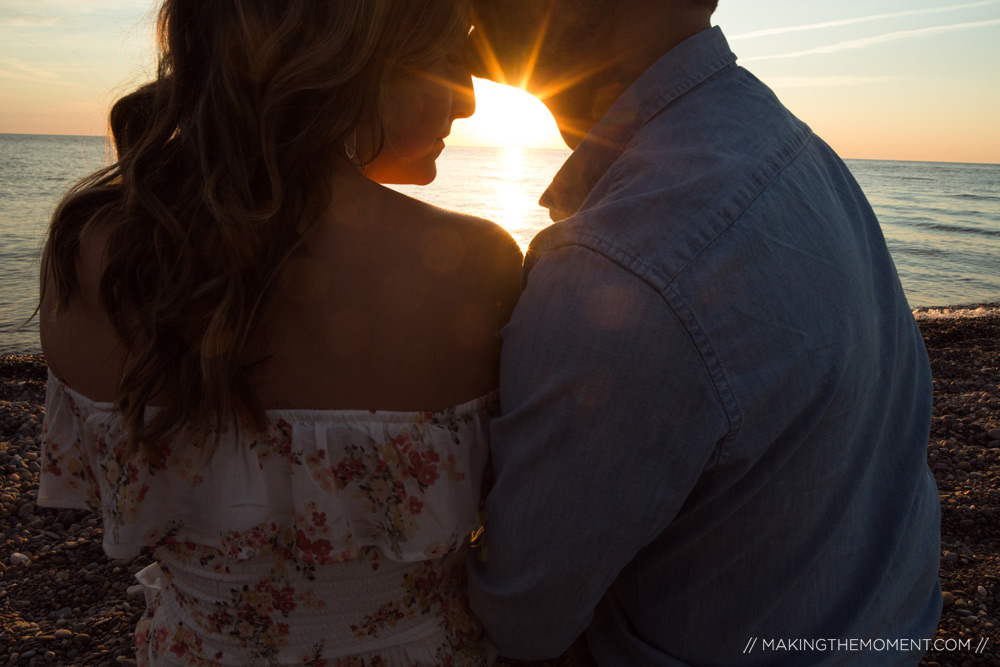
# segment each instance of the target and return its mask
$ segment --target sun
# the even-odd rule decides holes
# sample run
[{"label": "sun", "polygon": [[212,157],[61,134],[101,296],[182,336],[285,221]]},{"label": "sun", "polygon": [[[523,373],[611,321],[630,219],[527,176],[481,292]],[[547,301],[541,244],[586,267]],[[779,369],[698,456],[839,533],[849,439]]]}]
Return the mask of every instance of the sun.
[{"label": "sun", "polygon": [[471,118],[455,121],[451,135],[447,141],[451,145],[511,147],[530,148],[567,148],[551,115],[541,102],[523,90],[482,79],[474,79],[477,106],[476,113]]}]

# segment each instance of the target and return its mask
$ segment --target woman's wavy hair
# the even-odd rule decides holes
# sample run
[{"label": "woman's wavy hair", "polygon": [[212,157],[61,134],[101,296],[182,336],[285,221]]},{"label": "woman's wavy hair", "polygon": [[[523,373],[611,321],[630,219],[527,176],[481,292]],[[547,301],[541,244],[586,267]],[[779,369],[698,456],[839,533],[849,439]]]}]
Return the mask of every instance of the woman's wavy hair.
[{"label": "woman's wavy hair", "polygon": [[[227,423],[249,420],[257,429],[265,426],[265,414],[249,379],[251,337],[268,314],[282,268],[310,228],[338,196],[329,185],[338,160],[345,160],[345,139],[364,126],[373,134],[364,145],[383,146],[385,85],[408,68],[422,68],[445,54],[449,40],[468,32],[463,0],[165,0],[157,17],[159,61],[156,79],[120,99],[110,111],[110,126],[118,161],[81,181],[64,197],[54,215],[47,240],[43,290],[54,289],[59,310],[64,309],[80,286],[76,263],[81,236],[90,225],[97,225],[108,238],[98,300],[129,352],[115,397],[129,437],[130,454],[152,448],[164,437],[185,429],[203,445]],[[155,400],[160,409],[146,415],[145,408]]]}]

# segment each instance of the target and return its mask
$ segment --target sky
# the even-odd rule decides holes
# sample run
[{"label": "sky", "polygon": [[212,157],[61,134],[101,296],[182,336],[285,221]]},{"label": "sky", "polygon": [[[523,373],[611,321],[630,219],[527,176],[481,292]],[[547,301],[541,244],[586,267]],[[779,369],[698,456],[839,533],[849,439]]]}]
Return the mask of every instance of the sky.
[{"label": "sky", "polygon": [[[740,63],[773,88],[784,103],[846,158],[1000,163],[1000,0],[722,0],[713,21],[722,27]],[[155,64],[152,35],[155,2],[151,0],[0,0],[0,133],[97,135],[105,133],[107,110],[115,99],[151,77]],[[478,112],[472,119],[456,122],[449,144],[455,145],[521,145],[529,147],[565,147],[543,105],[523,92],[477,80]]]}]

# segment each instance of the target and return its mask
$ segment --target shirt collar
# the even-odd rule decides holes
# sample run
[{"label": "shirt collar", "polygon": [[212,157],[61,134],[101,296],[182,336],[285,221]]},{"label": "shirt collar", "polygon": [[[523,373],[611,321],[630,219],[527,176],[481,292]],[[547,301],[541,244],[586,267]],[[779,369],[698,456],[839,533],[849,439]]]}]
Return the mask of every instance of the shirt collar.
[{"label": "shirt collar", "polygon": [[574,214],[581,206],[590,192],[624,150],[638,130],[665,107],[737,60],[718,26],[697,34],[671,49],[642,74],[614,103],[566,161],[538,202],[550,210],[550,217],[557,221]]}]

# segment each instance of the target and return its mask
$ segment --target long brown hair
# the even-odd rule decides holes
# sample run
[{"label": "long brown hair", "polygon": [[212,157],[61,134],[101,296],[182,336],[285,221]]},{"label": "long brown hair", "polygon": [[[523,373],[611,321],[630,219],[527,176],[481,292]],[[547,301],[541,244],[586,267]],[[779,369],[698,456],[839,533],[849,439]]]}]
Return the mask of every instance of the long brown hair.
[{"label": "long brown hair", "polygon": [[[118,161],[80,182],[61,202],[50,225],[42,290],[55,289],[58,309],[64,309],[80,286],[75,264],[81,238],[89,225],[97,225],[108,238],[98,300],[129,352],[117,389],[116,403],[122,413],[132,454],[185,427],[201,442],[221,425],[247,415],[258,428],[264,425],[264,413],[249,380],[250,338],[267,316],[281,268],[322,212],[337,200],[329,175],[345,157],[344,142],[361,124],[374,134],[365,144],[380,147],[385,85],[403,69],[420,67],[442,56],[448,38],[469,28],[460,0],[164,0],[157,21],[159,60],[156,79],[120,99],[110,111],[110,126]],[[155,399],[160,408],[148,419],[144,409]]]}]

